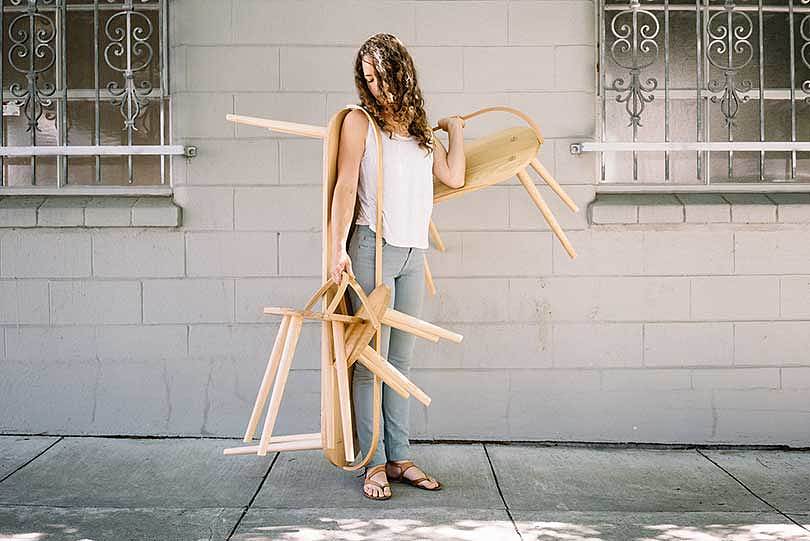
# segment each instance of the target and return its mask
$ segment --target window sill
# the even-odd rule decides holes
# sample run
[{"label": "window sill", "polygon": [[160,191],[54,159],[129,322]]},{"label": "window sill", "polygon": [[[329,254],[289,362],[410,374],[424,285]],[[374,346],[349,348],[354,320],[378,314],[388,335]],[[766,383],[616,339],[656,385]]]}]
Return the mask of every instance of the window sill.
[{"label": "window sill", "polygon": [[690,224],[723,223],[810,223],[810,193],[772,193],[768,194],[742,193],[679,193],[675,194],[598,194],[588,207],[589,222],[596,225],[617,224],[670,224],[685,223]]},{"label": "window sill", "polygon": [[11,228],[55,227],[59,228],[80,227],[177,227],[181,225],[182,209],[176,205],[170,196],[87,196],[61,195],[6,195],[3,191],[4,196],[0,197],[0,228]]}]

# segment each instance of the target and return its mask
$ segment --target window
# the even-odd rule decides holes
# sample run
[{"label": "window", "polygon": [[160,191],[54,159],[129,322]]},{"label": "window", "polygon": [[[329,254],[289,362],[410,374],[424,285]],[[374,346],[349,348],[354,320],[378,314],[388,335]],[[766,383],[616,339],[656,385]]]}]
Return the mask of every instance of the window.
[{"label": "window", "polygon": [[599,151],[599,187],[638,188],[638,192],[678,188],[701,190],[743,188],[759,191],[810,189],[810,0],[598,0],[598,90],[600,130],[597,142],[574,145],[573,151]]},{"label": "window", "polygon": [[2,142],[0,156],[0,193],[28,192],[67,187],[115,186],[134,189],[170,184],[170,156],[183,153],[183,147],[171,146],[167,60],[167,16],[165,0],[0,0],[0,53],[2,57],[0,96],[3,106],[0,127]]}]

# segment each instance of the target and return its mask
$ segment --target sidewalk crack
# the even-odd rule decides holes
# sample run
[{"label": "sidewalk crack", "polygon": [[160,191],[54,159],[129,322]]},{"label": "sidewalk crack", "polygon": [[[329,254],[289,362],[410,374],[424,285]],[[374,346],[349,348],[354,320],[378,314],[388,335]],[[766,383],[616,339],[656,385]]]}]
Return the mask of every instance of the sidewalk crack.
[{"label": "sidewalk crack", "polygon": [[64,439],[64,437],[59,437],[58,439],[35,456],[21,465],[17,468],[0,479],[0,483],[4,482],[7,479],[26,466],[31,463]]},{"label": "sidewalk crack", "polygon": [[228,535],[225,541],[230,541],[237,530],[243,519],[253,504],[257,496],[261,490],[280,454],[279,452],[276,452],[267,470],[257,488],[247,505],[244,508],[239,518]]},{"label": "sidewalk crack", "polygon": [[810,531],[803,525],[795,520],[790,516],[779,509],[758,495],[728,470],[722,466],[717,462],[706,455],[699,449],[695,449],[697,453],[705,458],[727,474],[749,492],[753,496],[785,518],[806,531]]},{"label": "sidewalk crack", "polygon": [[486,443],[482,443],[482,446],[486,455],[494,481],[505,510],[508,516],[519,539],[522,541],[523,539],[522,535],[518,527],[506,501],[499,483],[494,467],[487,448]]}]

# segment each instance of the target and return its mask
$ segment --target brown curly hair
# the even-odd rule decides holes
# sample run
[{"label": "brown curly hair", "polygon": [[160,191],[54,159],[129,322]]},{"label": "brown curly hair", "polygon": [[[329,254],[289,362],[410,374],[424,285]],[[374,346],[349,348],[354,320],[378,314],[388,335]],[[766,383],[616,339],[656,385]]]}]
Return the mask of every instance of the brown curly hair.
[{"label": "brown curly hair", "polygon": [[[360,99],[360,105],[366,109],[382,129],[392,132],[388,137],[393,138],[394,130],[391,125],[407,126],[409,134],[415,137],[420,147],[427,150],[427,154],[433,151],[433,132],[427,121],[423,96],[417,80],[417,74],[412,57],[400,40],[391,34],[379,33],[367,39],[357,52],[354,73],[355,83]],[[363,59],[367,55],[372,59],[377,77],[379,89],[385,104],[379,103],[368,88],[362,65]]]}]

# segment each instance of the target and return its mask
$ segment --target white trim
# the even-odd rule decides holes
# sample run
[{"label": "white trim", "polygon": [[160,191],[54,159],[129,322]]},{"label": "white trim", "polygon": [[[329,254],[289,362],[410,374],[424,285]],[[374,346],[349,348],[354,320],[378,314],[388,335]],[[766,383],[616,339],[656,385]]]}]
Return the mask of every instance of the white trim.
[{"label": "white trim", "polygon": [[84,185],[59,188],[53,186],[43,187],[28,186],[0,187],[0,196],[51,196],[55,195],[64,196],[171,196],[173,192],[171,186],[124,186]]},{"label": "white trim", "polygon": [[622,184],[616,183],[600,183],[595,186],[596,194],[641,193],[751,193],[798,192],[806,193],[810,192],[810,182],[793,182],[785,181],[781,182],[773,181],[770,182],[746,183],[715,183],[707,185],[703,184],[679,184],[667,183],[645,184],[639,183],[635,184],[627,183]]},{"label": "white trim", "polygon": [[0,146],[0,156],[44,156],[63,155],[67,156],[124,155],[185,155],[187,149],[182,145],[107,145],[101,146]]},{"label": "white trim", "polygon": [[637,151],[644,152],[655,151],[659,152],[670,151],[797,151],[810,151],[810,141],[798,142],[781,141],[783,142],[770,141],[768,142],[659,142],[608,142],[604,143],[596,142],[587,142],[575,143],[571,145],[571,152],[575,154],[581,152],[608,152]]}]

